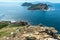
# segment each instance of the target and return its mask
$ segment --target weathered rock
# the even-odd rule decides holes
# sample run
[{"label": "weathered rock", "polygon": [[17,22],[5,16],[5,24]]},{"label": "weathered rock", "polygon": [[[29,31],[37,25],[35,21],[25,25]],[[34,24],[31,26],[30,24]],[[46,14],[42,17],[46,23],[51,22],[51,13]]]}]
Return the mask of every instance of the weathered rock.
[{"label": "weathered rock", "polygon": [[40,27],[43,27],[43,24],[39,24]]},{"label": "weathered rock", "polygon": [[56,40],[58,39],[49,38],[47,38],[45,39],[43,40]]},{"label": "weathered rock", "polygon": [[51,31],[53,30],[50,30],[46,29],[45,31],[47,34],[52,36],[53,38],[58,39],[57,35],[53,32]]},{"label": "weathered rock", "polygon": [[24,26],[28,25],[28,22],[22,21],[15,21],[17,22],[13,22],[12,24],[17,25]]},{"label": "weathered rock", "polygon": [[[20,31],[16,32],[13,33],[17,33],[8,37],[12,39],[10,40],[59,40],[59,38],[57,38],[57,36],[55,32],[51,32],[53,31],[49,28],[51,27],[45,27],[35,26],[31,26],[27,27],[26,26],[18,28],[18,29]],[[53,29],[55,30],[54,27]],[[4,38],[4,40],[5,40],[5,39]],[[8,38],[8,40],[9,40],[9,39]]]},{"label": "weathered rock", "polygon": [[27,35],[26,40],[36,40],[36,38],[34,37],[28,37]]}]

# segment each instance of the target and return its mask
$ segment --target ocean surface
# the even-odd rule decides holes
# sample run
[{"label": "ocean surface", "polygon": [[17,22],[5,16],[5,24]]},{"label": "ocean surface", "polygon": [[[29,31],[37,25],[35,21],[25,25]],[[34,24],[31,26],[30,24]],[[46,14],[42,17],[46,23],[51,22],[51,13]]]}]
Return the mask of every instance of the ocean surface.
[{"label": "ocean surface", "polygon": [[49,9],[45,11],[37,10],[26,10],[29,8],[25,6],[21,6],[22,3],[20,2],[0,2],[0,20],[9,21],[18,21],[22,20],[27,21],[31,24],[33,25],[37,25],[41,23],[42,24],[46,26],[55,27],[59,32],[57,33],[60,33],[60,4],[58,3],[50,3],[51,6],[49,6]]}]

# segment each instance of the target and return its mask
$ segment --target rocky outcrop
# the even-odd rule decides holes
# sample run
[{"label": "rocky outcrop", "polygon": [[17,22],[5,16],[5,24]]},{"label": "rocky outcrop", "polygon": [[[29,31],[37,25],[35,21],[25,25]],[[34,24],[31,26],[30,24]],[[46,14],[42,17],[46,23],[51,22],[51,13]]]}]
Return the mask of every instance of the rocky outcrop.
[{"label": "rocky outcrop", "polygon": [[[24,26],[25,27],[21,27],[17,29],[15,30],[15,31],[17,32],[13,32],[12,34],[12,31],[10,36],[6,37],[5,37],[1,39],[0,40],[4,40],[2,39],[7,40],[60,40],[57,36],[56,33],[58,32],[54,29],[56,28],[49,27],[45,27],[41,26],[42,27],[38,26],[28,26],[30,27]],[[16,30],[19,30],[17,31]],[[54,35],[56,36],[53,36]]]},{"label": "rocky outcrop", "polygon": [[22,21],[12,21],[14,22],[10,21],[0,21],[0,29],[5,27],[12,26],[24,26],[29,25],[28,22]]},{"label": "rocky outcrop", "polygon": [[48,9],[48,5],[46,4],[41,3],[37,4],[34,4],[29,7],[28,10],[47,10]]},{"label": "rocky outcrop", "polygon": [[33,3],[28,3],[26,2],[21,5],[23,6],[31,6],[32,4]]},{"label": "rocky outcrop", "polygon": [[10,23],[14,25],[24,26],[28,25],[28,22],[22,21],[18,21]]},{"label": "rocky outcrop", "polygon": [[36,40],[36,38],[34,37],[30,37],[28,36],[27,35],[26,40]]}]

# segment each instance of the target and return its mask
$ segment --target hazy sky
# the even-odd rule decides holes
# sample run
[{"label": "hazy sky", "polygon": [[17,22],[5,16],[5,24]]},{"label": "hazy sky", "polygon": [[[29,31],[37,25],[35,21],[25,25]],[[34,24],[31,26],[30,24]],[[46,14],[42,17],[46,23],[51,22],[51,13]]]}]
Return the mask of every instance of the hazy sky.
[{"label": "hazy sky", "polygon": [[39,2],[44,1],[53,2],[57,2],[58,3],[59,2],[60,4],[60,0],[0,0],[0,2],[9,2],[20,1],[41,1]]}]

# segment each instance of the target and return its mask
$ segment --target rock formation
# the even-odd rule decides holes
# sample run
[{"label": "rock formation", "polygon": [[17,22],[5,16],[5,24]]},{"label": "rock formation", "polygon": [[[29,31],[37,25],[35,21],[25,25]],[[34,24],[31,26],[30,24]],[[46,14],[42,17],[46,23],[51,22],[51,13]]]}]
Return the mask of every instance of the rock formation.
[{"label": "rock formation", "polygon": [[29,25],[28,22],[22,21],[17,21],[13,22],[9,21],[0,21],[0,29],[6,27],[13,25],[16,26],[24,26]]},{"label": "rock formation", "polygon": [[56,34],[57,30],[56,32],[55,28],[47,27],[40,26],[42,27],[38,26],[28,26],[30,27],[24,26],[25,27],[21,27],[15,30],[19,30],[16,32],[11,33],[11,35],[10,36],[1,38],[0,40],[60,40],[57,36]]},{"label": "rock formation", "polygon": [[14,22],[10,24],[17,25],[24,26],[28,25],[28,22],[22,21],[16,21],[18,22]]}]

